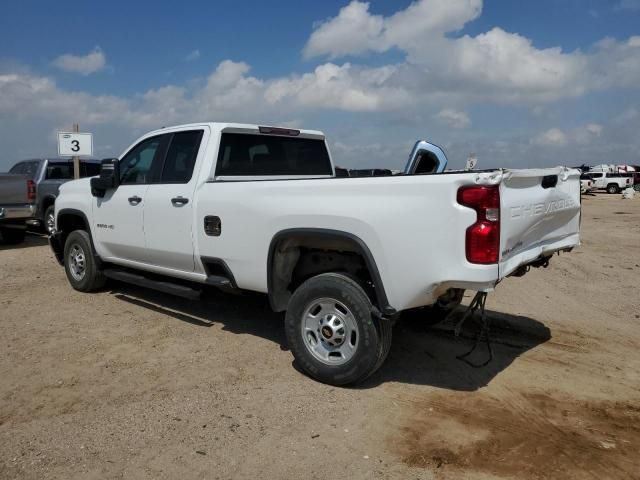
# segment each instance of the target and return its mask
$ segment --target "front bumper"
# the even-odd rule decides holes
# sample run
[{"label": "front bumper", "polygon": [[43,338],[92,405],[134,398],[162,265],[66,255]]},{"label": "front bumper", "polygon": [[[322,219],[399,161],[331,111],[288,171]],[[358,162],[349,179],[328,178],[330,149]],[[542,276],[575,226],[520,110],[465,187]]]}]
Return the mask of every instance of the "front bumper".
[{"label": "front bumper", "polygon": [[61,232],[55,232],[48,237],[49,244],[54,254],[57,261],[61,266],[64,265],[63,258],[64,258],[63,247],[61,236]]},{"label": "front bumper", "polygon": [[23,204],[25,205],[20,205],[0,206],[0,221],[12,219],[29,219],[35,215],[36,209],[35,205],[31,204]]}]

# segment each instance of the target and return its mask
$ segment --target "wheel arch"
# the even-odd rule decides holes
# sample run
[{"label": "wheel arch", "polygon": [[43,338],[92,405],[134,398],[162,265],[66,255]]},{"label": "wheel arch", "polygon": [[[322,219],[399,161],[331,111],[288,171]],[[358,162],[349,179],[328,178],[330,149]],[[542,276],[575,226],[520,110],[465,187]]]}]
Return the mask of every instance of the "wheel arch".
[{"label": "wheel arch", "polygon": [[64,208],[56,212],[56,230],[51,241],[52,247],[58,257],[58,253],[53,243],[57,244],[61,252],[63,252],[67,236],[72,232],[76,230],[85,230],[89,236],[94,256],[100,266],[101,262],[96,250],[93,237],[91,230],[89,221],[85,213],[80,210],[69,208]]},{"label": "wheel arch", "polygon": [[42,199],[41,204],[41,209],[43,216],[47,208],[52,205],[55,204],[56,198],[56,196],[52,194],[48,194]]},{"label": "wheel arch", "polygon": [[331,252],[349,252],[359,256],[367,270],[373,285],[372,303],[383,313],[389,315],[395,314],[396,310],[390,306],[374,256],[364,241],[352,233],[339,230],[316,228],[294,228],[280,231],[273,236],[269,246],[267,262],[267,283],[269,302],[274,311],[285,311],[292,293],[283,282],[282,277],[289,279],[299,261],[299,251],[292,254],[292,250],[301,247],[321,248]]}]

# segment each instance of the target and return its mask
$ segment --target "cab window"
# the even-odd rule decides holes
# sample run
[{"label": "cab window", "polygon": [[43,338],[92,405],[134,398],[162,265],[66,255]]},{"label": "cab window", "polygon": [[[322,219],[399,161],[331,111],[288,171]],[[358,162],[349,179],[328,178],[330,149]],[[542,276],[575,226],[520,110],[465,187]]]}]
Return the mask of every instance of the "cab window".
[{"label": "cab window", "polygon": [[46,180],[67,180],[73,178],[73,164],[69,162],[57,162],[55,163],[48,163],[46,171]]},{"label": "cab window", "polygon": [[160,183],[188,183],[192,177],[197,156],[200,146],[203,134],[203,130],[190,131],[178,132],[172,135],[171,141],[165,158],[161,176]]},{"label": "cab window", "polygon": [[216,170],[216,175],[225,176],[320,175],[332,175],[332,167],[324,140],[306,138],[252,134],[222,133]]},{"label": "cab window", "polygon": [[162,158],[169,136],[165,134],[143,140],[125,155],[120,162],[120,184],[146,184],[152,182],[152,169],[154,164],[157,165]]}]

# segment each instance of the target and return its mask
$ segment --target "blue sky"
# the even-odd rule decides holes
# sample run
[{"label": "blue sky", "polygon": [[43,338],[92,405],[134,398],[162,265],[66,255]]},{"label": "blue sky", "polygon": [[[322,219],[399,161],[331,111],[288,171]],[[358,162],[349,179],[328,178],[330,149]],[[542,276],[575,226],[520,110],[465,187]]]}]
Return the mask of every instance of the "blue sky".
[{"label": "blue sky", "polygon": [[640,163],[640,0],[544,0],[535,2],[502,0],[336,1],[284,1],[274,2],[193,1],[180,4],[129,2],[12,2],[4,5],[0,23],[0,171],[22,158],[55,155],[55,131],[67,129],[76,120],[85,131],[93,131],[96,157],[115,156],[145,131],[168,124],[210,120],[284,124],[321,129],[327,133],[336,162],[348,166],[401,166],[414,141],[423,137],[446,147],[453,167],[462,165],[468,153],[477,153],[482,167],[593,163]]}]

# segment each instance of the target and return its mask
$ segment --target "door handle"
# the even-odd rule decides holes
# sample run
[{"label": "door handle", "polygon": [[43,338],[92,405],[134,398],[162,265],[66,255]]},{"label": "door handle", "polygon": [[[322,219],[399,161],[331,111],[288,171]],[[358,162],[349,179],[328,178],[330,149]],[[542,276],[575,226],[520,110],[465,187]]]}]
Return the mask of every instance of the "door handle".
[{"label": "door handle", "polygon": [[142,198],[138,196],[131,196],[133,197],[129,197],[128,200],[130,204],[135,205],[139,204],[141,202]]},{"label": "door handle", "polygon": [[178,205],[182,206],[183,205],[187,204],[189,201],[190,200],[181,196],[179,196],[171,199],[172,204],[177,206]]}]

